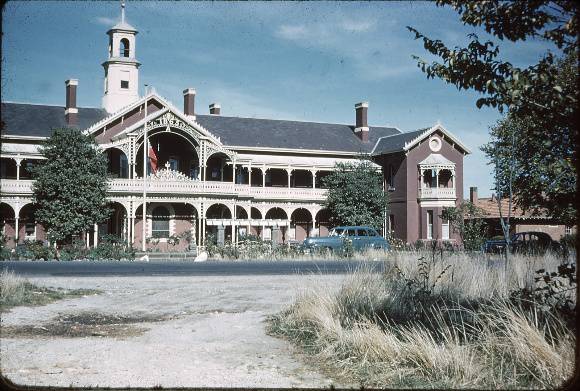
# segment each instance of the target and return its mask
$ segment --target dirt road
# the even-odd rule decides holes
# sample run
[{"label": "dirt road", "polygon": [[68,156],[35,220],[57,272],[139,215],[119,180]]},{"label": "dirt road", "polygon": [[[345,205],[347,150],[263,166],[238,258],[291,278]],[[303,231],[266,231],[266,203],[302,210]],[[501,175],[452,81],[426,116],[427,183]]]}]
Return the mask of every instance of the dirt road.
[{"label": "dirt road", "polygon": [[294,351],[289,343],[266,335],[263,321],[266,315],[273,313],[290,303],[302,288],[313,283],[335,287],[343,277],[334,275],[312,276],[159,277],[50,277],[29,279],[35,284],[70,289],[85,288],[102,290],[103,294],[60,301],[41,307],[18,307],[2,315],[0,342],[1,372],[16,384],[56,386],[150,387],[159,385],[165,387],[308,387],[345,386],[314,370],[304,357]]}]

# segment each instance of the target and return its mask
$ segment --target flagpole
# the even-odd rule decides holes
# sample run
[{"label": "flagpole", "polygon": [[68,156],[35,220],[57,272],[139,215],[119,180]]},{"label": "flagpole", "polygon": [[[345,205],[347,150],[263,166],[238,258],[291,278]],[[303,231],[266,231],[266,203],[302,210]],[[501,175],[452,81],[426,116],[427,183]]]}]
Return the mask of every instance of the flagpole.
[{"label": "flagpole", "polygon": [[147,174],[147,159],[148,149],[147,116],[147,84],[145,84],[145,91],[144,116],[145,121],[144,124],[144,131],[143,154],[143,191],[142,228],[142,251],[145,252],[146,250],[146,240],[145,242],[146,234],[146,196]]}]

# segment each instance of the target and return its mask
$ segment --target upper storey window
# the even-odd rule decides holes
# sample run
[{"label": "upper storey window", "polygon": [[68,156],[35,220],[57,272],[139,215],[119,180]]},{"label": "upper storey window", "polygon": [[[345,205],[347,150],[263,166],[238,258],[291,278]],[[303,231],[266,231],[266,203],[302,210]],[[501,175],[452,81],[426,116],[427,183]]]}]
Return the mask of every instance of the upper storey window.
[{"label": "upper storey window", "polygon": [[129,57],[130,50],[130,46],[129,41],[127,38],[124,38],[120,40],[121,45],[120,52],[122,57]]}]

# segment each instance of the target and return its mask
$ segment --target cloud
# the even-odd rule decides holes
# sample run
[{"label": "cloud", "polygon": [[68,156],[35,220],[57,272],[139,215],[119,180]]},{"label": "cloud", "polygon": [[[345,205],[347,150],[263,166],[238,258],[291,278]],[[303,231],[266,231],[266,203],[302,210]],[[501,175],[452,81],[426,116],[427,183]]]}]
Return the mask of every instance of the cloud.
[{"label": "cloud", "polygon": [[343,30],[350,32],[365,32],[369,31],[374,30],[376,24],[376,20],[362,20],[344,19],[340,25]]},{"label": "cloud", "polygon": [[117,19],[108,17],[104,17],[100,16],[101,17],[96,17],[94,20],[94,22],[98,24],[107,26],[111,26],[117,23]]},{"label": "cloud", "polygon": [[311,34],[312,34],[306,26],[302,25],[281,25],[276,32],[276,36],[289,40],[298,40],[306,38]]}]

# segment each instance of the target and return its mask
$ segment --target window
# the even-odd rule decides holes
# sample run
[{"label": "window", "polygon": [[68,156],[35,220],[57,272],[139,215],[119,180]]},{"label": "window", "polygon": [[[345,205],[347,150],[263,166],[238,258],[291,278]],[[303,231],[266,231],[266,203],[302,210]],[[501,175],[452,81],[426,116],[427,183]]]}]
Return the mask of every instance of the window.
[{"label": "window", "polygon": [[169,229],[169,212],[165,207],[161,206],[157,206],[152,213],[152,238],[167,238],[170,236]]},{"label": "window", "polygon": [[433,211],[427,211],[427,239],[433,239]]},{"label": "window", "polygon": [[130,50],[129,49],[129,40],[125,38],[122,38],[120,42],[121,46],[120,51],[121,49],[121,57],[129,57]]},{"label": "window", "polygon": [[395,227],[395,216],[392,214],[390,214],[389,217],[389,229],[391,236],[394,235]]},{"label": "window", "polygon": [[367,231],[366,229],[358,229],[358,236],[368,236]]},{"label": "window", "polygon": [[126,155],[123,153],[119,156],[120,176],[122,178],[128,178],[128,163]]},{"label": "window", "polygon": [[450,229],[449,220],[443,220],[442,223],[442,239],[446,240],[450,239]]},{"label": "window", "polygon": [[33,221],[29,221],[31,220],[25,222],[25,237],[35,239],[36,237],[36,223]]},{"label": "window", "polygon": [[368,232],[368,236],[369,236],[373,237],[378,236],[378,235],[375,230],[371,229],[369,229]]},{"label": "window", "polygon": [[346,236],[351,237],[357,236],[356,235],[356,230],[354,229],[348,229],[346,233]]},{"label": "window", "polygon": [[388,190],[390,190],[394,189],[394,170],[393,165],[389,165],[388,178],[387,185],[388,183]]},{"label": "window", "polygon": [[123,80],[121,80],[121,88],[124,89],[128,89],[129,87],[129,81]]},{"label": "window", "polygon": [[565,229],[565,235],[571,235],[572,233],[572,227],[570,226],[566,226]]}]

